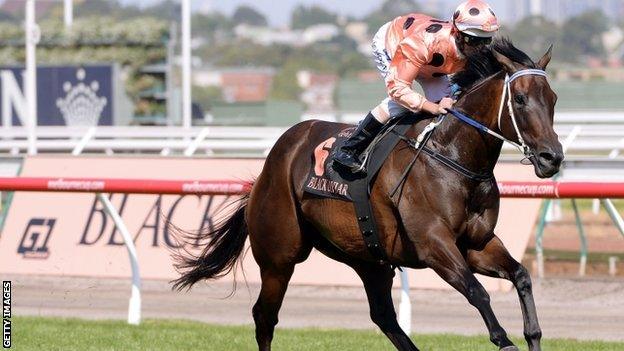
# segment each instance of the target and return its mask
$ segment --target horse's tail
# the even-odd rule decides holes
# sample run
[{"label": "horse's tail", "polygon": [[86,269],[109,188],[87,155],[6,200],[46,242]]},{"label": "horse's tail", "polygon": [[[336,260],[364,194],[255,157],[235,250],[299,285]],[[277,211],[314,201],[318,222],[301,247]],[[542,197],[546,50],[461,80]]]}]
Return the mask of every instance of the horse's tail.
[{"label": "horse's tail", "polygon": [[200,254],[193,253],[189,250],[183,248],[174,255],[176,270],[182,275],[173,282],[173,290],[189,289],[197,282],[204,279],[219,279],[234,270],[243,250],[248,233],[248,229],[245,219],[245,213],[249,196],[245,195],[240,201],[237,210],[228,218],[219,223],[211,230],[195,235],[186,235],[184,242],[188,244],[193,239],[193,245],[197,246],[206,243]]}]

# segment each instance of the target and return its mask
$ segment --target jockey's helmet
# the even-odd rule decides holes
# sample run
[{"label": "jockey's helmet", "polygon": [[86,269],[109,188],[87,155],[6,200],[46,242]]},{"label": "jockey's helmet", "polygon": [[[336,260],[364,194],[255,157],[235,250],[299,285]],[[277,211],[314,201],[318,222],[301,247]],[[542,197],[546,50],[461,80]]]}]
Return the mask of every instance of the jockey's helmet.
[{"label": "jockey's helmet", "polygon": [[453,16],[453,23],[459,32],[473,37],[484,38],[490,38],[494,36],[499,29],[499,26],[497,18],[494,12],[486,2],[479,0],[468,0],[459,5]]}]

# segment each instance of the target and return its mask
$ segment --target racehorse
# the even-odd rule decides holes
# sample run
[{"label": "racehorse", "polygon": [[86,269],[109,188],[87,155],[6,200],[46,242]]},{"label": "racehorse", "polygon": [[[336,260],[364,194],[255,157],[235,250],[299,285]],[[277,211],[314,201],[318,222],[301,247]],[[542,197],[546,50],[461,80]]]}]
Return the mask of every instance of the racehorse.
[{"label": "racehorse", "polygon": [[[489,295],[473,273],[510,280],[518,291],[524,322],[524,335],[531,351],[540,350],[541,331],[538,321],[530,277],[526,269],[512,257],[494,231],[498,216],[500,196],[495,179],[475,180],[455,171],[432,157],[422,154],[407,172],[399,198],[390,195],[416,151],[402,142],[393,149],[380,170],[371,191],[371,200],[387,262],[381,263],[370,254],[359,230],[353,204],[339,200],[318,197],[302,192],[311,165],[311,157],[316,146],[344,129],[346,125],[320,121],[306,121],[294,126],[281,136],[266,159],[263,170],[236,211],[216,229],[195,238],[210,240],[198,255],[185,253],[178,257],[177,267],[181,274],[173,288],[189,288],[199,280],[220,278],[235,268],[248,236],[253,255],[260,269],[262,282],[260,294],[252,310],[259,350],[270,350],[279,311],[295,265],[306,260],[313,248],[334,259],[352,267],[362,280],[368,298],[371,318],[398,350],[419,350],[398,324],[391,296],[394,267],[431,268],[478,309],[487,327],[491,341],[501,350],[518,350],[499,323],[491,308]],[[544,71],[551,59],[552,48],[536,63],[506,39],[499,39],[484,51],[468,57],[464,71],[452,78],[463,90],[454,107],[495,133],[487,134],[449,115],[430,136],[427,146],[475,173],[492,173],[500,154],[504,138],[520,145],[540,179],[557,174],[563,159],[562,147],[553,128],[554,107],[557,99],[549,84]],[[410,128],[405,137],[415,138],[428,122],[423,120]]]}]

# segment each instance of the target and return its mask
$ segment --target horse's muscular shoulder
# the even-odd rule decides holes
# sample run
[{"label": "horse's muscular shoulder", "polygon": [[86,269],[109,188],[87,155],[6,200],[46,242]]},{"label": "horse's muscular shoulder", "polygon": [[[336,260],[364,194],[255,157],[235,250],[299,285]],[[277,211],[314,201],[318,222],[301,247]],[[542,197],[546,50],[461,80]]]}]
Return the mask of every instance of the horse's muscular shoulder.
[{"label": "horse's muscular shoulder", "polygon": [[484,182],[478,185],[473,191],[471,195],[467,200],[468,220],[466,234],[469,241],[473,247],[477,247],[483,243],[487,242],[494,234],[494,229],[496,225],[499,211],[500,199],[498,188],[494,179],[490,182]]}]

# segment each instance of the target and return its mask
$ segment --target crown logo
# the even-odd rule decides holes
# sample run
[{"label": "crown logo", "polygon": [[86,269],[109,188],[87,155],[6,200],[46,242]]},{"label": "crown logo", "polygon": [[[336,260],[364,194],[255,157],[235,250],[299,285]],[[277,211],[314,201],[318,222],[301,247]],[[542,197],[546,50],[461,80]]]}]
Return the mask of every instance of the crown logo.
[{"label": "crown logo", "polygon": [[67,126],[96,126],[100,118],[102,112],[107,103],[107,97],[97,97],[97,92],[99,89],[99,83],[93,80],[88,86],[84,82],[87,73],[81,68],[76,71],[76,76],[79,81],[77,85],[73,86],[70,82],[66,81],[63,85],[63,89],[66,93],[66,97],[57,99],[56,104],[62,114]]}]

